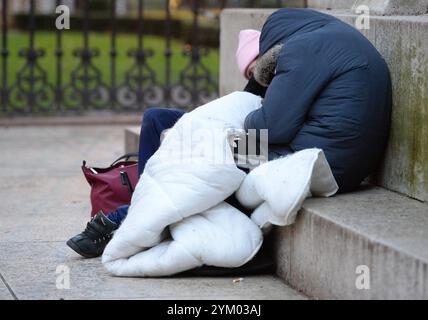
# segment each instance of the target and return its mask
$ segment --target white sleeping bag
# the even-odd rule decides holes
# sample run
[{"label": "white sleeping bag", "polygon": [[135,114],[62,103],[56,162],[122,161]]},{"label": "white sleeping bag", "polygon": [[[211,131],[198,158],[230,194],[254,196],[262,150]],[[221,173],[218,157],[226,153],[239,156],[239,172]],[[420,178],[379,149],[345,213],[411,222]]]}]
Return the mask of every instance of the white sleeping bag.
[{"label": "white sleeping bag", "polygon": [[277,159],[266,163],[252,170],[247,176],[236,193],[236,197],[240,203],[248,208],[255,208],[252,214],[251,218],[256,224],[262,228],[269,228],[271,224],[280,226],[289,225],[295,222],[297,213],[306,198],[311,196],[326,197],[334,195],[338,190],[338,186],[334,178],[330,167],[325,157],[324,152],[320,149],[313,148],[300,151],[282,158]]},{"label": "white sleeping bag", "polygon": [[109,260],[109,256],[103,255],[103,262],[108,271],[117,276],[134,276],[147,277],[166,276],[192,269],[204,265],[224,267],[237,267],[243,265],[255,255],[261,246],[263,238],[260,228],[245,215],[227,203],[223,202],[201,214],[194,215],[170,226],[171,238],[164,241],[148,250],[142,251],[126,259],[122,258]]},{"label": "white sleeping bag", "polygon": [[[159,149],[148,162],[135,190],[127,216],[104,251],[102,261],[106,269],[115,276],[167,276],[203,265],[226,267],[238,267],[250,260],[258,252],[263,240],[261,229],[268,229],[272,225],[287,225],[294,222],[297,213],[308,196],[331,196],[337,192],[338,187],[322,150],[316,148],[303,150],[282,158],[262,164],[247,175],[235,166],[230,145],[230,129],[243,129],[246,114],[260,107],[261,101],[259,97],[245,92],[235,92],[201,107],[183,116],[167,134]],[[250,218],[223,201],[237,190],[236,196],[243,205],[255,209]],[[182,145],[183,140],[191,143]]]},{"label": "white sleeping bag", "polygon": [[[199,266],[203,264],[224,267],[237,267],[245,263],[253,257],[261,245],[263,238],[260,229],[246,216],[223,201],[237,190],[246,175],[243,171],[236,167],[229,141],[231,129],[243,129],[245,116],[261,106],[261,98],[248,92],[235,92],[198,108],[182,117],[166,135],[158,151],[149,159],[134,191],[127,217],[105,249],[102,259],[105,268],[114,275],[123,276],[159,276],[172,274]],[[168,226],[172,237],[168,238]]]}]

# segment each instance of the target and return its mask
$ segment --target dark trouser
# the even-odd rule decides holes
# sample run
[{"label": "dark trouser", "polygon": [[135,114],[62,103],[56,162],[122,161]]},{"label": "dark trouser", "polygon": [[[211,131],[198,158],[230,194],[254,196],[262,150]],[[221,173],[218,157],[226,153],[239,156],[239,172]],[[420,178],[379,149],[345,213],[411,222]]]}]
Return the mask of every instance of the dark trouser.
[{"label": "dark trouser", "polygon": [[[141,175],[148,160],[156,151],[160,145],[160,136],[163,131],[172,127],[176,122],[185,112],[177,109],[157,108],[152,108],[145,111],[141,127],[139,149],[139,174]],[[114,211],[108,214],[109,219],[119,225],[120,225],[125,218],[128,212],[129,205],[124,205],[119,207]],[[225,201],[242,212],[247,214],[251,213],[249,211],[240,205],[236,198],[232,195]]]},{"label": "dark trouser", "polygon": [[[172,127],[185,112],[177,109],[159,108],[151,108],[145,111],[142,122],[140,134],[139,149],[139,156],[138,165],[139,175],[141,175],[148,160],[156,151],[160,145],[160,136],[163,131]],[[120,225],[127,215],[129,205],[122,205],[114,211],[108,214],[109,219]]]}]

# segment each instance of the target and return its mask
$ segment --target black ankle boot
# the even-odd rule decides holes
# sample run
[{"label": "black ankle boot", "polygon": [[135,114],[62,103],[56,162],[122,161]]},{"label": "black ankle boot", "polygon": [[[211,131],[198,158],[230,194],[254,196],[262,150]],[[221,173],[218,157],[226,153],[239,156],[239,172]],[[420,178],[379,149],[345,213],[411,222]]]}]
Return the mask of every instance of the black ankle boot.
[{"label": "black ankle boot", "polygon": [[113,231],[118,228],[117,224],[112,221],[101,211],[95,216],[94,216],[90,222],[88,222],[86,229],[81,233],[73,237],[67,241],[67,245],[75,251],[82,256],[86,258],[92,258],[100,256],[103,252],[107,244],[112,237]]}]

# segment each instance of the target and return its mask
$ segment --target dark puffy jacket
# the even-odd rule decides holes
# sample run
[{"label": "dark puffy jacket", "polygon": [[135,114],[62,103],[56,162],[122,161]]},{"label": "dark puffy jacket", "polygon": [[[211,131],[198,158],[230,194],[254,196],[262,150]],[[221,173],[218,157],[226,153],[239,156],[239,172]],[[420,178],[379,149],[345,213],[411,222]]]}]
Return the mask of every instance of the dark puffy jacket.
[{"label": "dark puffy jacket", "polygon": [[324,151],[341,191],[349,191],[356,188],[365,177],[374,172],[382,157],[386,144],[390,121],[391,103],[391,85],[388,67],[379,53],[374,47],[359,31],[331,16],[310,9],[281,9],[272,14],[267,20],[262,29],[260,41],[260,56],[277,44],[283,44],[276,66],[276,73],[266,92],[262,108],[248,115],[245,122],[246,129],[268,129],[270,149],[282,155],[308,148],[317,147]]}]

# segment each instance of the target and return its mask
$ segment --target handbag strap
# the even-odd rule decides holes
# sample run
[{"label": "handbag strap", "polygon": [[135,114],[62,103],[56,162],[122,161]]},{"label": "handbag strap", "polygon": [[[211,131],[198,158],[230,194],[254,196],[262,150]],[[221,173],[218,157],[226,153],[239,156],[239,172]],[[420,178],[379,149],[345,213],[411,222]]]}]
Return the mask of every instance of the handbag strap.
[{"label": "handbag strap", "polygon": [[113,162],[110,166],[113,166],[118,162],[124,159],[127,161],[128,159],[129,161],[129,158],[133,157],[137,157],[138,159],[139,153],[135,152],[133,153],[128,153],[120,157]]}]

